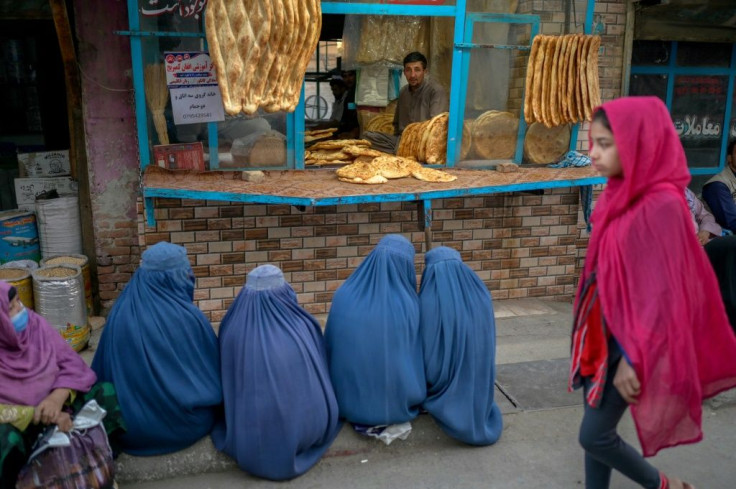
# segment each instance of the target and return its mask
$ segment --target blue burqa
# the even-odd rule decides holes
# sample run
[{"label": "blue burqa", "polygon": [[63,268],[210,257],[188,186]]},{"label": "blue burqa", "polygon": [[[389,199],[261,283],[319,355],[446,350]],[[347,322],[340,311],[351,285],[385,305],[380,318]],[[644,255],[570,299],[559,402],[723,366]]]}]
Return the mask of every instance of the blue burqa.
[{"label": "blue burqa", "polygon": [[408,240],[398,234],[385,236],[354,272],[335,293],[326,326],[326,337],[330,373],[342,416],[351,422],[368,425],[388,425],[411,421],[418,413],[418,409],[425,397],[426,390],[419,333],[419,312],[414,261],[414,247]]},{"label": "blue burqa", "polygon": [[424,406],[447,434],[460,441],[474,445],[487,445],[497,442],[502,430],[502,417],[494,398],[495,364],[495,323],[491,297],[485,285],[469,267],[463,263],[458,251],[445,247],[438,247],[428,252],[425,257],[426,268],[423,274],[419,296],[421,316],[420,326],[428,391]]},{"label": "blue burqa", "polygon": [[112,382],[115,386],[123,416],[129,429],[120,439],[124,452],[136,455],[157,455],[184,449],[211,432],[222,403],[222,394],[219,371],[219,350],[216,336],[207,318],[193,303],[194,276],[184,248],[163,241],[143,252],[141,264],[111,310],[92,364],[99,381]]},{"label": "blue burqa", "polygon": [[262,265],[248,274],[246,284],[228,310],[220,329],[221,365],[226,421],[217,425],[212,435],[215,446],[235,459],[242,469],[254,475],[273,480],[291,479],[304,473],[317,463],[336,437],[340,427],[338,407],[327,368],[324,340],[319,324],[312,316],[298,305],[296,294],[284,278],[281,270],[272,265]]}]

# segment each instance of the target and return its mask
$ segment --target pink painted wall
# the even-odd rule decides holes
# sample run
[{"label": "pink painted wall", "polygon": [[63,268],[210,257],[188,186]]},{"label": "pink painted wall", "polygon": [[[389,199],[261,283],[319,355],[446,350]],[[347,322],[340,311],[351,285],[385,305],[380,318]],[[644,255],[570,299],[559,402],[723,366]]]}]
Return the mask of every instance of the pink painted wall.
[{"label": "pink painted wall", "polygon": [[83,114],[86,139],[100,294],[104,313],[128,281],[139,260],[140,250],[138,245],[136,200],[139,183],[139,165],[135,119],[129,38],[113,32],[128,29],[127,6],[125,0],[107,0],[103,1],[73,0],[79,62],[82,73],[83,95]]}]

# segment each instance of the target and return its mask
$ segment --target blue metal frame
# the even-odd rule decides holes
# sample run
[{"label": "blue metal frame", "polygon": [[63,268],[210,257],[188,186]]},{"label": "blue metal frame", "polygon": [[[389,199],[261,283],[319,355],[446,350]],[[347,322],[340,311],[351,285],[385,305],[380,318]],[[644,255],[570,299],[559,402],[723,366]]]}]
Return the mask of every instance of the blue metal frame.
[{"label": "blue metal frame", "polygon": [[734,91],[736,75],[736,43],[732,44],[730,62],[728,68],[714,67],[690,67],[677,65],[677,54],[679,46],[678,41],[671,41],[670,48],[670,55],[667,65],[631,65],[630,75],[667,75],[666,104],[671,112],[674,93],[675,78],[680,75],[691,76],[728,76],[726,104],[723,123],[723,131],[721,137],[721,148],[719,161],[717,166],[711,167],[690,168],[690,174],[695,175],[712,175],[722,171],[726,163],[727,150],[734,97]]},{"label": "blue metal frame", "polygon": [[[540,19],[535,15],[466,13],[466,0],[456,0],[456,5],[423,5],[356,3],[333,1],[322,1],[321,6],[323,14],[338,14],[455,17],[455,25],[451,77],[453,81],[450,92],[450,110],[448,133],[447,166],[452,168],[459,157],[466,92],[461,80],[467,80],[469,69],[469,49],[484,47],[500,49],[530,49],[530,46],[492,45],[476,45],[471,43],[474,22],[528,23],[532,25],[531,40],[539,33]],[[405,201],[424,200],[425,226],[431,226],[431,200],[435,199],[550,188],[556,188],[604,183],[605,179],[598,177],[546,182],[536,182],[455,190],[442,190],[417,193],[366,195],[319,199],[265,195],[237,194],[156,188],[142,188],[146,215],[149,226],[154,224],[153,198],[160,198],[199,199],[251,203],[314,206],[337,205],[368,202]],[[173,36],[206,38],[204,33],[186,32],[182,33],[141,31],[138,13],[138,0],[128,0],[129,30],[117,31],[118,35],[130,35],[141,170],[150,164],[147,113],[144,90],[142,38]],[[304,169],[304,85],[302,85],[300,100],[295,111],[287,114],[287,169]],[[208,123],[211,169],[219,167],[217,148],[217,123]],[[514,162],[521,162],[526,124],[522,115]],[[591,32],[595,0],[588,0],[585,28],[586,34]],[[572,147],[577,139],[577,125],[573,128]]]}]

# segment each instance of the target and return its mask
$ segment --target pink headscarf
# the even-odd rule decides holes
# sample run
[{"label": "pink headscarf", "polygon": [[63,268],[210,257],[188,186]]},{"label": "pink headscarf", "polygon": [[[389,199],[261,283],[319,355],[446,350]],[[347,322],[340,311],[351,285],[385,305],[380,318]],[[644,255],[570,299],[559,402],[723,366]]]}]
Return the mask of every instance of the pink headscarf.
[{"label": "pink headscarf", "polygon": [[642,386],[638,404],[631,408],[644,455],[653,456],[662,448],[701,441],[702,400],[736,385],[736,339],[727,319],[716,279],[706,255],[692,230],[692,221],[684,196],[684,189],[690,180],[685,155],[665,105],[657,97],[625,97],[601,105],[610,123],[623,169],[623,176],[609,179],[592,215],[593,228],[581,285],[589,274],[597,270],[598,289],[607,325],[632,362]]},{"label": "pink headscarf", "polygon": [[87,393],[96,380],[96,375],[85,363],[81,357],[70,347],[59,333],[49,325],[43,317],[29,309],[29,320],[26,329],[20,333],[16,333],[9,316],[9,304],[8,293],[11,287],[8,283],[0,281],[0,403],[21,405],[36,406],[55,388],[67,388]]}]

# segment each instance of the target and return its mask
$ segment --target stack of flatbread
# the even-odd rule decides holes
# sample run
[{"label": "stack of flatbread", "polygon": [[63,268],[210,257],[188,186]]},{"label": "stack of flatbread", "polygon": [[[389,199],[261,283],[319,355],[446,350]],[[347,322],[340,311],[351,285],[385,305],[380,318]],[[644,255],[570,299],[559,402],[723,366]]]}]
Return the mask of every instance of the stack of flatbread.
[{"label": "stack of flatbread", "polygon": [[444,112],[427,121],[409,124],[404,130],[401,137],[397,151],[397,156],[408,157],[412,157],[418,161],[425,162],[429,164],[445,164],[446,160],[448,129],[448,121],[449,113]]},{"label": "stack of flatbread", "polygon": [[599,36],[576,34],[561,36],[538,35],[534,38],[528,63],[526,77],[526,90],[524,104],[524,116],[527,123],[540,122],[549,127],[591,119],[593,109],[601,104],[598,71],[598,53],[601,41]]},{"label": "stack of flatbread", "polygon": [[366,125],[364,130],[367,131],[380,132],[393,135],[394,133],[394,125],[393,127],[394,113],[381,113],[372,118]]},{"label": "stack of flatbread", "polygon": [[215,68],[225,110],[230,116],[241,113],[254,114],[260,106],[268,112],[293,111],[299,101],[301,84],[320,35],[322,19],[320,0],[209,0],[205,17],[206,35],[213,64]]},{"label": "stack of flatbread", "polygon": [[335,171],[339,181],[358,184],[378,184],[385,183],[390,179],[404,178],[411,176],[417,179],[430,182],[450,182],[456,180],[456,176],[443,171],[424,167],[413,159],[390,155],[386,155],[373,158],[369,161],[358,161]]},{"label": "stack of flatbread", "polygon": [[473,154],[478,158],[491,160],[513,158],[516,146],[519,120],[517,116],[509,112],[490,110],[485,112],[472,122],[472,146]]},{"label": "stack of flatbread", "polygon": [[376,157],[383,156],[387,156],[388,154],[377,150],[371,149],[369,141],[360,139],[349,139],[347,140],[335,140],[319,142],[312,145],[309,149],[305,151],[305,166],[346,165],[350,164],[356,161],[369,161]]},{"label": "stack of flatbread", "polygon": [[328,129],[313,130],[309,130],[304,132],[304,142],[306,143],[329,138],[336,132],[338,128],[326,128]]}]

